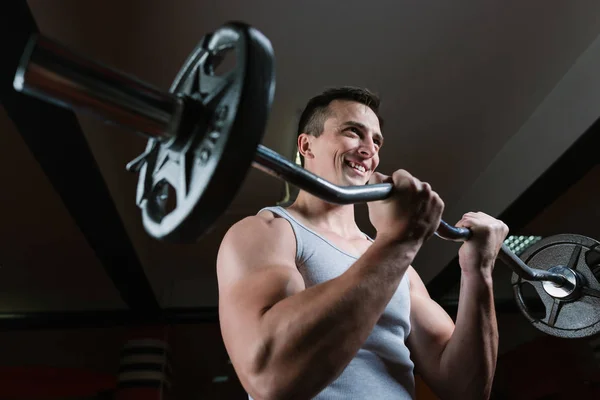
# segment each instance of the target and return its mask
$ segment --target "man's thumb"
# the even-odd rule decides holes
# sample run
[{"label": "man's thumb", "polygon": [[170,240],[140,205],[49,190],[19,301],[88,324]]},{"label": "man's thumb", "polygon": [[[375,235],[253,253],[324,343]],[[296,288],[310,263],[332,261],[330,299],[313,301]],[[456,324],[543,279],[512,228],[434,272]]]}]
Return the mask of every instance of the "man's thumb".
[{"label": "man's thumb", "polygon": [[380,173],[378,172],[374,172],[370,178],[368,184],[390,183],[393,183],[391,177]]}]

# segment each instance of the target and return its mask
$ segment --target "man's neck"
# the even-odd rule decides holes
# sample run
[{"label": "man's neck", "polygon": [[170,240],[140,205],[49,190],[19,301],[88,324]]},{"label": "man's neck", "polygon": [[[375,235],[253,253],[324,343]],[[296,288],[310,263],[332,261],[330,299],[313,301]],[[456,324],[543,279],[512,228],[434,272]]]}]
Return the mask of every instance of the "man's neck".
[{"label": "man's neck", "polygon": [[337,205],[328,203],[304,191],[300,191],[295,201],[289,208],[299,214],[313,226],[336,233],[340,236],[350,238],[356,235],[359,231],[355,221],[355,214],[354,205]]}]

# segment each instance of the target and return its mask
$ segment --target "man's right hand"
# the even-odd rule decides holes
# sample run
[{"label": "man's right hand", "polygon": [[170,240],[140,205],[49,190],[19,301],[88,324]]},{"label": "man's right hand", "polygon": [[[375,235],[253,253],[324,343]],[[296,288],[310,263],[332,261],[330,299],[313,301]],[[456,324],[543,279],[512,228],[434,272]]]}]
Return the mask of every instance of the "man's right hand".
[{"label": "man's right hand", "polygon": [[389,183],[393,185],[392,193],[387,199],[368,203],[370,221],[377,231],[377,236],[392,240],[413,241],[420,245],[436,232],[439,226],[444,208],[444,203],[436,192],[432,190],[429,184],[421,181],[403,169],[395,171],[390,177],[375,171],[368,184]]}]

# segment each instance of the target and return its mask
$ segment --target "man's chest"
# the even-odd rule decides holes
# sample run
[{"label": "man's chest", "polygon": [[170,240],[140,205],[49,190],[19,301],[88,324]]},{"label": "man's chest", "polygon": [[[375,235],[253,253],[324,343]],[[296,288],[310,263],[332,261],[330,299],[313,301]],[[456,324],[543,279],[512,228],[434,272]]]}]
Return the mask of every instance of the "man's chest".
[{"label": "man's chest", "polygon": [[334,234],[328,233],[322,233],[323,237],[328,240],[331,244],[344,252],[354,257],[359,258],[369,247],[372,243],[366,237],[354,239],[347,239]]}]

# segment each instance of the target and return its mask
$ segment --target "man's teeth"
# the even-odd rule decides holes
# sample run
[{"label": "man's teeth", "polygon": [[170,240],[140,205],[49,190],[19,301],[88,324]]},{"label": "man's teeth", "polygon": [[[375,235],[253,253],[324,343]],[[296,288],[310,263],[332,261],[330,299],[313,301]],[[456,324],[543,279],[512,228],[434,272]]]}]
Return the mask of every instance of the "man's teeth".
[{"label": "man's teeth", "polygon": [[365,168],[361,165],[350,161],[346,162],[353,168],[358,170],[362,172],[365,172]]}]

